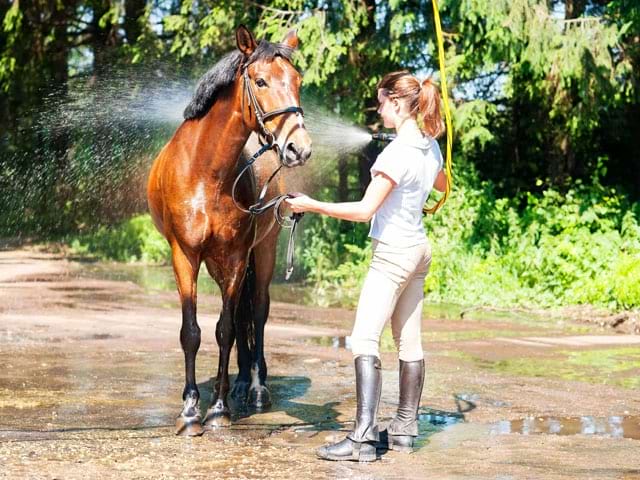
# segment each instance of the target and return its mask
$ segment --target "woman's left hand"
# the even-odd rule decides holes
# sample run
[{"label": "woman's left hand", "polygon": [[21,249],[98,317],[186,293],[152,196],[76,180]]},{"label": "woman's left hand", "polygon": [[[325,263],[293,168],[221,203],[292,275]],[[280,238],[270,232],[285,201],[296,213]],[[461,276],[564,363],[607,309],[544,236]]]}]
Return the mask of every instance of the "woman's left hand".
[{"label": "woman's left hand", "polygon": [[296,195],[292,198],[289,198],[285,200],[286,205],[295,213],[301,213],[311,211],[316,203],[316,201],[310,197],[306,195],[302,194],[293,194]]}]

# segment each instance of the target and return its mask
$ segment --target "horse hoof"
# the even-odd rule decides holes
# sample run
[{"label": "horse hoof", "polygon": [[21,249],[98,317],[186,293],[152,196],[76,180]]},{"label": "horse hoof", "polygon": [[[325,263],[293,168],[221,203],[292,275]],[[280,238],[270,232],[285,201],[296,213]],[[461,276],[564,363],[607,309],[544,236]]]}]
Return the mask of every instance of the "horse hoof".
[{"label": "horse hoof", "polygon": [[227,414],[213,414],[207,416],[204,423],[205,426],[213,429],[218,428],[222,428],[231,426],[231,417]]},{"label": "horse hoof", "polygon": [[237,402],[241,403],[245,403],[247,400],[249,389],[249,383],[245,381],[236,381],[231,392],[231,397]]},{"label": "horse hoof", "polygon": [[257,410],[259,411],[267,409],[271,406],[271,402],[269,390],[265,386],[261,386],[256,388],[252,388],[249,392],[249,404]]},{"label": "horse hoof", "polygon": [[185,436],[199,436],[204,433],[204,429],[201,424],[201,419],[199,416],[195,417],[187,417],[179,416],[176,420],[176,435]]},{"label": "horse hoof", "polygon": [[221,408],[214,406],[208,410],[204,421],[204,425],[211,428],[216,428],[227,427],[231,425],[231,420],[230,413],[228,408]]}]

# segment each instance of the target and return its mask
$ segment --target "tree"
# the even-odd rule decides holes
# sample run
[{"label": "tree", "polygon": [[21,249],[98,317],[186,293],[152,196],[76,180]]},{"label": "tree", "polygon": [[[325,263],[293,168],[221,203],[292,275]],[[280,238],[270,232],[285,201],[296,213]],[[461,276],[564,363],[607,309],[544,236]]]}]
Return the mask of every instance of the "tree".
[{"label": "tree", "polygon": [[[501,82],[502,87],[461,105],[463,116],[470,124],[458,123],[466,150],[476,161],[480,170],[499,180],[510,189],[536,187],[532,182],[549,178],[553,183],[562,184],[574,178],[587,177],[595,171],[602,146],[595,143],[600,122],[613,109],[618,109],[632,101],[634,84],[631,79],[632,65],[630,59],[620,54],[626,28],[612,20],[594,5],[582,1],[554,2],[564,7],[564,15],[560,16],[550,9],[546,1],[532,0],[473,2],[450,0],[445,5],[450,24],[450,52],[457,82],[474,82],[480,76],[488,76],[494,85]],[[489,102],[484,108],[476,108],[475,113],[487,115],[483,120],[465,114],[479,102]],[[476,143],[478,123],[484,125],[480,143]]]},{"label": "tree", "polygon": [[[406,68],[421,76],[438,75],[431,1],[423,0],[327,0],[323,1],[183,0],[0,0],[0,114],[0,180],[4,192],[11,192],[9,179],[21,174],[26,186],[36,165],[45,163],[40,146],[55,150],[56,166],[49,178],[55,191],[56,179],[64,170],[73,141],[64,129],[33,128],[39,107],[53,94],[62,95],[88,82],[116,82],[113,73],[132,65],[145,71],[165,70],[166,76],[196,78],[235,45],[233,31],[243,22],[260,37],[278,40],[291,28],[297,28],[301,44],[294,61],[303,73],[305,103],[323,106],[342,118],[377,129],[375,85],[386,72]],[[550,183],[562,186],[598,175],[606,182],[623,184],[640,198],[640,166],[633,148],[640,133],[640,97],[638,91],[640,52],[640,5],[630,0],[440,0],[454,113],[456,163],[477,169],[481,177],[495,182],[498,194],[516,195],[519,191],[542,190]],[[378,152],[370,145],[362,155],[341,158],[325,194],[344,200],[359,197],[369,181],[369,165]],[[91,60],[78,67],[80,53]],[[98,125],[93,134],[100,136]]]}]

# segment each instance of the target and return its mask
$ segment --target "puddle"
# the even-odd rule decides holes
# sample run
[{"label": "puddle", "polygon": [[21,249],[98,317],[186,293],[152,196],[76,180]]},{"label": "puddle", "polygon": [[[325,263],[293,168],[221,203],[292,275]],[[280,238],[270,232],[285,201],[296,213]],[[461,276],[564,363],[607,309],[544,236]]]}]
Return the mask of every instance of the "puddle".
[{"label": "puddle", "polygon": [[80,340],[88,339],[89,340],[102,340],[115,339],[122,338],[122,335],[115,335],[107,333],[95,333],[97,334],[86,335],[88,336],[79,337]]},{"label": "puddle", "polygon": [[425,409],[421,409],[418,415],[419,425],[426,426],[426,424],[437,426],[448,426],[463,422],[464,422],[464,415],[461,413],[457,413]]},{"label": "puddle", "polygon": [[[176,288],[172,267],[168,265],[153,265],[99,262],[81,262],[71,274],[71,278],[119,281],[131,282],[142,288],[146,293],[175,292]],[[434,304],[426,302],[423,308],[424,317],[458,322],[462,321],[478,323],[493,322],[539,328],[548,328],[564,322],[536,314],[511,311],[489,311],[468,309],[459,305],[442,303]],[[318,295],[313,288],[302,283],[272,282],[270,286],[271,300],[275,301],[308,306],[317,306]],[[458,341],[509,335],[509,331],[504,332],[480,330],[472,332],[425,332],[424,340],[429,341]],[[205,268],[201,268],[199,275],[198,289],[200,293],[220,295],[220,291],[217,285],[209,275]],[[589,331],[586,327],[571,327],[573,332]],[[331,306],[340,308],[345,306],[338,301],[331,304]],[[390,347],[394,346],[389,333]],[[570,328],[564,324],[563,329]]]},{"label": "puddle", "polygon": [[447,429],[457,424],[465,422],[463,413],[459,413],[421,408],[418,414],[418,437],[416,438],[414,446],[418,450],[426,445],[432,435]]},{"label": "puddle", "polygon": [[[465,422],[463,414],[426,408],[420,408],[418,415],[418,436],[415,441],[414,447],[418,450],[427,444],[431,436],[449,428],[457,424]],[[299,437],[303,440],[312,436],[319,432],[326,432],[331,431],[337,434],[330,441],[337,441],[344,436],[343,432],[347,432],[351,430],[353,423],[352,419],[345,422],[337,422],[335,418],[328,419],[318,416],[315,424],[311,424],[294,427],[289,433],[294,439]],[[391,419],[381,420],[380,427],[385,427]],[[293,441],[290,437],[288,441]]]},{"label": "puddle", "polygon": [[510,434],[515,433],[526,435],[546,434],[555,435],[588,435],[615,438],[625,438],[640,440],[640,417],[634,416],[616,416],[604,417],[583,416],[579,417],[532,417],[511,421],[500,421],[491,425],[490,434],[495,435]]},{"label": "puddle", "polygon": [[351,345],[350,336],[319,336],[306,339],[306,343],[320,346],[331,347],[335,349],[346,348],[344,349],[351,350]]},{"label": "puddle", "polygon": [[[422,333],[423,340],[427,342],[454,342],[476,340],[485,340],[489,339],[513,337],[522,337],[525,333],[519,330],[495,329],[484,329],[482,330],[463,330],[427,331]],[[547,333],[544,329],[537,331],[529,331],[525,335],[535,335],[533,334],[543,335]]]},{"label": "puddle", "polygon": [[[432,343],[443,342],[453,342],[470,340],[485,339],[500,337],[515,337],[522,336],[522,332],[516,331],[488,330],[473,330],[471,331],[428,331],[422,333],[423,341]],[[345,348],[350,351],[350,336],[317,336],[305,340],[306,343],[320,346],[331,347],[335,349]],[[381,336],[380,343],[380,352],[395,352],[396,350],[390,327],[385,327]]]},{"label": "puddle", "polygon": [[[71,276],[78,279],[88,279],[131,282],[142,288],[146,293],[163,292],[175,292],[176,288],[173,270],[170,266],[158,265],[147,265],[108,263],[99,262],[82,264]],[[299,284],[289,283],[272,283],[270,287],[271,300],[275,301],[306,305],[313,305],[312,289]],[[201,268],[198,279],[198,293],[220,295],[220,289],[209,275],[205,268]]]},{"label": "puddle", "polygon": [[461,352],[451,352],[450,355],[472,362],[480,368],[492,371],[496,373],[518,376],[550,378],[579,381],[595,384],[609,384],[631,389],[640,388],[640,350],[636,347],[619,347],[615,348],[603,348],[575,351],[562,350],[554,353],[559,358],[529,358],[523,357],[498,360],[488,360]]}]

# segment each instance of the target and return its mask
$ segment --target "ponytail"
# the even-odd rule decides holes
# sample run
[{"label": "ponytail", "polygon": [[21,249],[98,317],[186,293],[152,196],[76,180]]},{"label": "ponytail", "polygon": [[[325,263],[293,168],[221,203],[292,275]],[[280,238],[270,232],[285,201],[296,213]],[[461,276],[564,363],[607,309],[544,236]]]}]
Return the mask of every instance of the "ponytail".
[{"label": "ponytail", "polygon": [[435,139],[439,137],[445,132],[445,127],[440,110],[441,100],[440,94],[438,88],[432,83],[430,79],[426,79],[421,82],[418,104],[418,108],[423,124],[423,131]]}]

